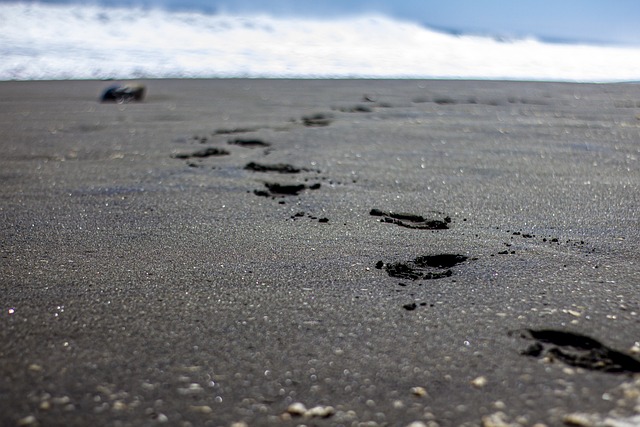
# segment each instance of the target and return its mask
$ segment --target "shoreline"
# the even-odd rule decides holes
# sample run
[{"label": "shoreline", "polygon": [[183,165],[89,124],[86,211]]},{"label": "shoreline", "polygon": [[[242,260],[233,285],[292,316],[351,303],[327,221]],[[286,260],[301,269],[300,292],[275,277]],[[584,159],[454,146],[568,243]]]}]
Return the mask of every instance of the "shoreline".
[{"label": "shoreline", "polygon": [[631,85],[640,84],[640,80],[605,80],[601,81],[595,80],[549,79],[495,78],[431,77],[371,77],[321,76],[317,77],[309,76],[292,77],[264,76],[214,76],[210,77],[174,77],[106,78],[72,78],[50,79],[16,79],[0,80],[0,84],[13,83],[52,83],[95,82],[136,82],[179,81],[236,81],[240,80],[255,81],[302,81],[354,81],[409,82],[414,81],[437,82],[496,83],[521,83],[526,84],[530,83],[543,84],[585,84],[606,85],[627,84]]}]

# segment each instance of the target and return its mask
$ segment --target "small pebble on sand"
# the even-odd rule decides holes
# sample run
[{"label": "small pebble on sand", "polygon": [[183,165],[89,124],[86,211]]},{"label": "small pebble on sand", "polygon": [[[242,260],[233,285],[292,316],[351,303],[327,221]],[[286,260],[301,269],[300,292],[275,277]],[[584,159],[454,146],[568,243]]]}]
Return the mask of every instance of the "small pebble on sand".
[{"label": "small pebble on sand", "polygon": [[486,386],[488,382],[488,381],[485,376],[480,376],[471,381],[471,385],[477,388],[482,388]]},{"label": "small pebble on sand", "polygon": [[509,423],[506,414],[502,412],[498,412],[482,417],[482,427],[511,427],[516,425]]},{"label": "small pebble on sand", "polygon": [[322,418],[327,418],[335,413],[335,409],[331,406],[317,406],[312,408],[305,412],[304,416],[308,418],[315,418],[313,417]]},{"label": "small pebble on sand", "polygon": [[17,425],[20,426],[34,426],[38,425],[38,422],[34,415],[30,415],[25,417],[18,420]]},{"label": "small pebble on sand", "polygon": [[411,388],[411,393],[415,396],[420,397],[424,397],[427,393],[425,388],[423,387],[417,386]]},{"label": "small pebble on sand", "polygon": [[563,423],[568,426],[577,427],[589,427],[596,426],[592,420],[588,415],[584,414],[576,413],[572,413],[574,414],[569,414],[563,417]]},{"label": "small pebble on sand", "polygon": [[126,409],[127,407],[126,403],[120,400],[117,400],[113,403],[112,408],[115,411],[122,411]]},{"label": "small pebble on sand", "polygon": [[299,402],[296,402],[289,405],[286,412],[291,415],[298,416],[303,416],[307,411],[307,409],[305,405]]},{"label": "small pebble on sand", "polygon": [[204,405],[193,405],[195,406],[190,406],[190,409],[195,412],[198,412],[204,414],[209,414],[213,412],[212,408],[210,406]]}]

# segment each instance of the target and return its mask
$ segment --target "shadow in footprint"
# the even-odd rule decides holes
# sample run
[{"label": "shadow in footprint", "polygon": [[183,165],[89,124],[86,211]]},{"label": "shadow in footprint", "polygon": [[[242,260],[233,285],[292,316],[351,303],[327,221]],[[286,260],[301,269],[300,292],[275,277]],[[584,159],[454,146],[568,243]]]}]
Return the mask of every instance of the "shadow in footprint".
[{"label": "shadow in footprint", "polygon": [[391,223],[402,227],[414,229],[438,230],[449,229],[448,224],[451,223],[451,218],[447,216],[441,220],[437,219],[428,219],[416,214],[405,213],[387,212],[375,208],[370,211],[370,215],[373,216],[381,217],[380,221],[386,223]]},{"label": "shadow in footprint", "polygon": [[240,133],[245,133],[254,132],[260,129],[259,127],[246,127],[244,128],[224,128],[218,129],[213,132],[213,135],[228,135]]},{"label": "shadow in footprint", "polygon": [[521,352],[522,355],[533,357],[547,356],[552,360],[558,360],[570,366],[609,373],[640,373],[640,360],[626,354],[610,348],[590,337],[570,332],[547,329],[542,330],[524,329],[510,332],[510,335],[516,335],[523,339],[535,341],[531,345]]},{"label": "shadow in footprint", "polygon": [[251,162],[246,165],[244,169],[255,172],[272,172],[286,174],[296,174],[302,171],[307,171],[307,169],[301,168],[296,167],[288,164],[260,164],[255,162]]},{"label": "shadow in footprint", "polygon": [[227,150],[211,147],[189,154],[176,154],[174,157],[178,159],[200,158],[204,158],[212,156],[223,156],[231,154]]},{"label": "shadow in footprint", "polygon": [[244,139],[238,138],[227,141],[229,145],[235,145],[248,148],[267,147],[271,146],[271,144],[267,142],[263,141],[259,139]]},{"label": "shadow in footprint", "polygon": [[341,107],[337,108],[338,111],[350,113],[369,113],[373,112],[373,109],[368,106],[360,105],[354,105],[356,106],[346,107]]},{"label": "shadow in footprint", "polygon": [[467,256],[454,254],[441,254],[435,255],[420,256],[411,261],[386,264],[382,261],[378,261],[375,267],[379,269],[384,269],[390,277],[413,280],[429,280],[445,278],[453,275],[452,267],[467,260]]},{"label": "shadow in footprint", "polygon": [[332,123],[333,119],[333,115],[322,113],[318,113],[316,114],[302,117],[302,122],[304,126],[309,127],[322,127],[327,126]]},{"label": "shadow in footprint", "polygon": [[254,190],[254,194],[259,196],[276,198],[288,196],[296,196],[306,189],[315,190],[319,189],[322,185],[320,183],[309,186],[302,184],[289,184],[269,183],[265,183],[266,190]]}]

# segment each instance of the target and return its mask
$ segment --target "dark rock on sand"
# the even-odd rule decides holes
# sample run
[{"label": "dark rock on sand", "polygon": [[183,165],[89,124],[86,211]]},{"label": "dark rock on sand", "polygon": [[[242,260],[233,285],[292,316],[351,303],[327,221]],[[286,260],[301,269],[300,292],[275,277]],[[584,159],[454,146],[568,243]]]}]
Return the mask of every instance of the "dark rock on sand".
[{"label": "dark rock on sand", "polygon": [[411,304],[407,304],[403,305],[403,308],[408,311],[412,311],[416,309],[417,307],[418,306],[414,303],[409,303]]},{"label": "dark rock on sand", "polygon": [[114,85],[107,88],[102,94],[100,98],[101,102],[116,102],[121,103],[133,101],[143,101],[145,94],[147,88],[143,85]]}]

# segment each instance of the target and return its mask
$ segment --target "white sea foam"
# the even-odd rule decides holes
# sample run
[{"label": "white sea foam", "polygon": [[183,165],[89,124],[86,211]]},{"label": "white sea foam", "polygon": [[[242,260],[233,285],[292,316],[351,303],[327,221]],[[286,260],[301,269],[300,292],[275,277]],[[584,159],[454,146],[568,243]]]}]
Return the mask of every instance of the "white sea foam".
[{"label": "white sea foam", "polygon": [[204,77],[290,77],[473,78],[587,81],[620,81],[640,79],[640,47],[613,47],[543,43],[532,39],[500,41],[488,37],[456,36],[433,31],[416,24],[379,16],[354,17],[328,20],[283,18],[264,16],[240,16],[87,6],[0,3],[0,80],[115,78]]}]

